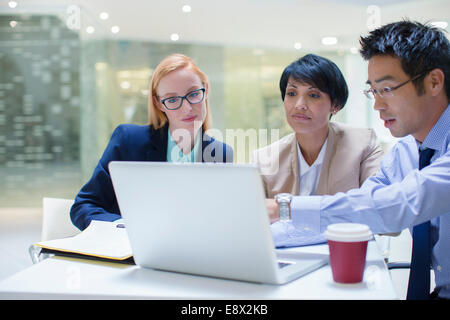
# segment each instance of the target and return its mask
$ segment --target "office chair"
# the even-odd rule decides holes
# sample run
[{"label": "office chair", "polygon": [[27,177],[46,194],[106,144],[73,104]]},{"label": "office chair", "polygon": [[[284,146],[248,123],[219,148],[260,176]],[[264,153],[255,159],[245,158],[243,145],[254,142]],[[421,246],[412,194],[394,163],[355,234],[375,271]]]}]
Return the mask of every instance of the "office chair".
[{"label": "office chair", "polygon": [[63,238],[73,236],[81,232],[80,230],[73,225],[70,216],[70,209],[74,202],[74,199],[48,198],[43,198],[43,217],[42,226],[41,241]]},{"label": "office chair", "polygon": [[[44,197],[43,200],[43,215],[41,237],[41,241],[44,241],[69,237],[74,236],[81,232],[81,231],[72,224],[70,217],[70,209],[74,201],[73,199],[50,198]],[[34,264],[38,262],[44,258],[40,256],[41,249],[32,245],[29,248],[29,254]]]}]

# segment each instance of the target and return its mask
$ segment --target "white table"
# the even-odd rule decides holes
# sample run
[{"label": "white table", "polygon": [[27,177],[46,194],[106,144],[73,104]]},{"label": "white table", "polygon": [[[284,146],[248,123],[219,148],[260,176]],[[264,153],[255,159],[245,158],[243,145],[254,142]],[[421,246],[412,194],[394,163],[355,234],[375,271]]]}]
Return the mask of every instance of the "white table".
[{"label": "white table", "polygon": [[[333,281],[330,266],[325,266],[296,280],[281,286],[250,283],[153,270],[131,265],[55,256],[42,261],[0,282],[0,299],[190,299],[224,299],[228,300],[241,299],[257,300],[282,299],[398,299],[385,263],[375,241],[369,241],[366,265],[363,282],[356,284],[338,284]],[[295,252],[328,253],[328,245],[322,245],[293,248],[288,250]]]}]

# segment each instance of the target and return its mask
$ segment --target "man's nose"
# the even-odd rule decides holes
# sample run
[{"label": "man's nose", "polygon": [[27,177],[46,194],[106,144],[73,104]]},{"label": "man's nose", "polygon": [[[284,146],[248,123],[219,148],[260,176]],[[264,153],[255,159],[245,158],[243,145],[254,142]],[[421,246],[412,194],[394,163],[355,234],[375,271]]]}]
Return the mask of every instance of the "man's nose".
[{"label": "man's nose", "polygon": [[380,110],[384,110],[386,107],[387,106],[383,98],[379,97],[376,93],[374,100],[374,104],[373,106],[374,110],[378,111]]}]

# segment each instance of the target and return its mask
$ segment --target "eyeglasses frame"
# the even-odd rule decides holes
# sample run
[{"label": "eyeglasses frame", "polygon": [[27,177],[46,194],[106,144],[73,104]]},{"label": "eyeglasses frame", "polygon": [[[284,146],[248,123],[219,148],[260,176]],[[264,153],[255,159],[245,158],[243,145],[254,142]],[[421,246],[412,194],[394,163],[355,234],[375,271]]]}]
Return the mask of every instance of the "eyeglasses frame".
[{"label": "eyeglasses frame", "polygon": [[[383,96],[384,93],[391,93],[391,92],[400,88],[410,82],[416,80],[421,77],[427,74],[430,71],[426,71],[422,73],[421,73],[398,85],[393,87],[385,87],[379,90],[377,89],[373,89],[371,88],[363,91],[367,98],[371,100],[375,99],[376,94],[377,95],[381,98],[385,98]],[[372,95],[369,94],[372,93]],[[390,90],[385,90],[388,89]]]},{"label": "eyeglasses frame", "polygon": [[[170,97],[160,100],[161,103],[169,110],[178,110],[183,105],[183,101],[184,99],[187,101],[191,104],[198,104],[204,101],[205,95],[205,88],[198,88],[200,89],[193,90],[189,92],[184,96],[174,96]],[[196,92],[197,91],[202,91],[203,95],[202,99],[199,102],[193,103],[189,100],[188,96],[194,92]],[[174,99],[175,98],[181,98],[180,102],[181,101],[179,106],[175,108],[170,108],[165,104],[166,100],[170,99]]]}]

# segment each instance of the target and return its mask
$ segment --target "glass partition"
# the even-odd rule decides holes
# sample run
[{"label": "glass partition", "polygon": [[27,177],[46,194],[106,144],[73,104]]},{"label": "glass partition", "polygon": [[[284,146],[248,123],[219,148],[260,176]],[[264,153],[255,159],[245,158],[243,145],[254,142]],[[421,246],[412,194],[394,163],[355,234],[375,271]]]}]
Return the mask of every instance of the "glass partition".
[{"label": "glass partition", "polygon": [[[52,6],[37,1],[25,3],[19,13],[0,9],[0,207],[40,207],[43,197],[73,198],[90,176],[114,129],[120,123],[146,124],[149,80],[156,65],[167,55],[177,52],[190,55],[209,77],[211,84],[210,98],[214,129],[211,134],[235,147],[235,162],[248,162],[254,149],[264,146],[292,132],[286,122],[279,87],[279,79],[284,68],[291,62],[305,54],[312,52],[329,58],[339,66],[346,77],[350,92],[348,104],[332,119],[358,126],[374,127],[386,151],[395,140],[383,126],[368,100],[362,94],[367,78],[367,64],[359,55],[356,48],[314,49],[296,44],[289,48],[268,48],[223,44],[135,39],[114,38],[89,9],[68,4]],[[392,6],[389,17],[401,12],[399,6]],[[358,39],[359,30],[346,35]],[[364,15],[367,7],[361,6],[360,10]]]}]

